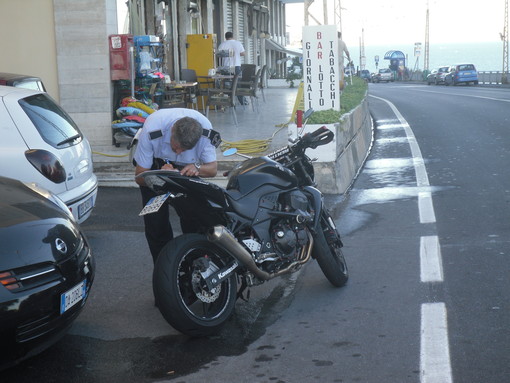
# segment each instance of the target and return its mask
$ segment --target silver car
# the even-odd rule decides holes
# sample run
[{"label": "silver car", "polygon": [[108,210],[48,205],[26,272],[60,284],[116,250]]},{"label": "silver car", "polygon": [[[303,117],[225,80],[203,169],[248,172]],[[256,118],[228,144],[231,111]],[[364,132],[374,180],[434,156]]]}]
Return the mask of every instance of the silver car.
[{"label": "silver car", "polygon": [[98,182],[93,172],[92,154],[89,143],[71,118],[47,93],[8,86],[0,86],[0,176],[8,177],[36,184],[56,194],[69,208],[78,224],[85,221],[90,215],[96,201]]},{"label": "silver car", "polygon": [[392,71],[388,68],[382,68],[384,69],[379,69],[378,73],[376,75],[373,80],[373,82],[377,82],[377,83],[382,81],[389,82],[391,81],[392,83],[394,80],[394,76]]}]

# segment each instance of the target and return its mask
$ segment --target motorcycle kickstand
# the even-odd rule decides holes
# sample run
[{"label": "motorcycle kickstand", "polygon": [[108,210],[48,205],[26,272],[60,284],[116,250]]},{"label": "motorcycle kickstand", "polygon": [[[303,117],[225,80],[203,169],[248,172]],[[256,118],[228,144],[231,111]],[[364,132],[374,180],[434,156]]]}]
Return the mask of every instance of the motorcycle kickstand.
[{"label": "motorcycle kickstand", "polygon": [[241,285],[237,294],[237,299],[240,299],[246,302],[248,302],[248,301],[250,297],[251,290],[247,290],[246,297],[246,299],[243,293],[247,288],[248,286],[245,279],[243,277]]}]

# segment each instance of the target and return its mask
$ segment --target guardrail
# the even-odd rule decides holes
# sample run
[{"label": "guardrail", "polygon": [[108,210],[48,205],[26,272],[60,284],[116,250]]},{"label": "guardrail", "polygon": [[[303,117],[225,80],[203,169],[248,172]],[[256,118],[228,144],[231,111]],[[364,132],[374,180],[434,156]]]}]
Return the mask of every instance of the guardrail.
[{"label": "guardrail", "polygon": [[[503,73],[505,72],[499,71],[478,71],[478,76],[480,85],[481,84],[503,84]],[[510,82],[510,74],[508,71],[506,74],[506,79],[507,83]]]}]

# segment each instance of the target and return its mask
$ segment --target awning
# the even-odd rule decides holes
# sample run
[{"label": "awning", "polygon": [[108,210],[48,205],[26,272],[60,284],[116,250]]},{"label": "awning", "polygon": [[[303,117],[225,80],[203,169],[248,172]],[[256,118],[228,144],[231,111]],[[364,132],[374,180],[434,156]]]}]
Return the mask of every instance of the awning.
[{"label": "awning", "polygon": [[265,41],[267,50],[268,49],[275,50],[295,56],[302,56],[302,51],[297,49],[288,48],[281,45],[277,43],[271,39],[266,39]]}]

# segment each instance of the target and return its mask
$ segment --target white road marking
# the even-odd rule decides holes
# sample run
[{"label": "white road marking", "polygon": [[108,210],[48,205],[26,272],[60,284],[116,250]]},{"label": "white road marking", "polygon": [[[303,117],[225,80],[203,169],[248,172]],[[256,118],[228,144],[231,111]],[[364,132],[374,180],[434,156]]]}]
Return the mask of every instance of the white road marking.
[{"label": "white road marking", "polygon": [[[387,100],[376,96],[370,96],[387,103],[395,114],[405,132],[411,151],[416,177],[417,187],[426,187],[430,186],[428,177],[422,154],[413,132],[408,123],[395,106],[394,104]],[[420,217],[426,217],[427,221],[426,223],[431,223],[435,222],[435,216],[433,208],[432,199],[419,204],[418,206],[420,210]],[[427,209],[427,211],[421,211],[422,208]]]},{"label": "white road marking", "polygon": [[420,383],[452,383],[452,373],[450,361],[446,308],[444,303],[424,303],[421,308],[421,327],[420,368]]},{"label": "white road marking", "polygon": [[421,282],[426,283],[434,283],[443,282],[443,272],[441,254],[438,236],[421,236],[420,251],[420,272]]},{"label": "white road marking", "polygon": [[510,102],[510,100],[506,99],[491,97],[470,94],[458,93],[450,93],[446,94],[443,92],[434,91],[428,90],[418,89],[418,91],[426,93],[434,93],[443,95],[447,95],[449,97],[464,97],[477,98],[489,100],[494,101],[506,102]]},{"label": "white road marking", "polygon": [[[451,367],[448,335],[447,312],[445,304],[441,302],[422,304],[421,315],[420,378],[420,383],[452,383],[452,372]],[[438,236],[423,236],[420,240],[420,277],[422,283],[440,283],[444,281],[440,244]],[[416,175],[417,187],[426,187],[430,186],[422,154],[413,132],[410,126],[397,109],[390,101],[376,96],[370,96],[387,103],[395,114],[401,125],[405,131],[411,152]],[[431,192],[421,190],[418,194],[418,208],[421,223],[435,223],[436,221]]]},{"label": "white road marking", "polygon": [[436,218],[432,201],[432,196],[430,192],[419,192],[418,196],[419,214],[421,223],[432,223],[436,222]]}]

